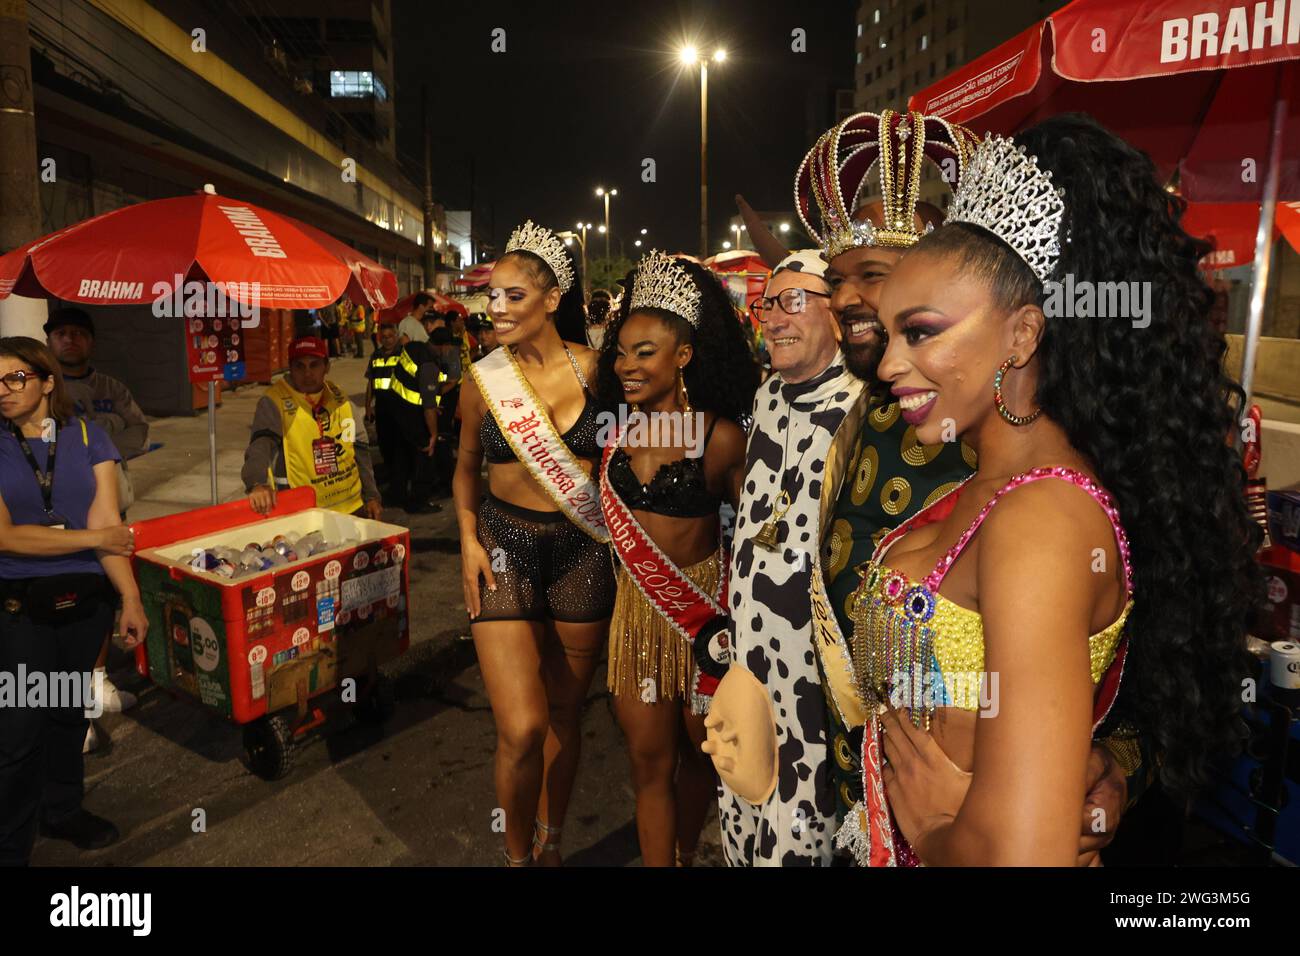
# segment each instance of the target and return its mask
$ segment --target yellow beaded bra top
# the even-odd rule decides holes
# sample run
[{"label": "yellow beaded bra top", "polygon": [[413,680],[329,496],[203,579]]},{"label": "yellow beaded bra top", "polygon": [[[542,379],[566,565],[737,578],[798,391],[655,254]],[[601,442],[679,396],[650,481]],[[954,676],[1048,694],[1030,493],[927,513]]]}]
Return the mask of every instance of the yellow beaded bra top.
[{"label": "yellow beaded bra top", "polygon": [[953,504],[958,488],[880,540],[872,560],[861,568],[862,580],[852,602],[853,631],[852,660],[856,684],[870,709],[886,703],[909,708],[914,725],[928,729],[934,710],[940,705],[974,711],[980,709],[984,666],[984,638],[981,614],[947,600],[939,592],[944,577],[994,505],[1012,488],[1047,477],[1067,480],[1089,493],[1105,511],[1114,530],[1124,571],[1127,601],[1117,620],[1088,639],[1092,683],[1099,684],[1114,659],[1134,602],[1128,542],[1111,496],[1090,478],[1070,468],[1045,466],[1017,476],[995,494],[925,579],[918,583],[882,563],[887,549],[944,503]]}]

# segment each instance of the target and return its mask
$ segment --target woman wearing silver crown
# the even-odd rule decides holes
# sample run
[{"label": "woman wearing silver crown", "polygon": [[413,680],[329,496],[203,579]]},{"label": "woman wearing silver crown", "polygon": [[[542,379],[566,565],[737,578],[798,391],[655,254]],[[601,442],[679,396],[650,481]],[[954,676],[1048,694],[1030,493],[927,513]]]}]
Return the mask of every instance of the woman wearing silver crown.
[{"label": "woman wearing silver crown", "polygon": [[[577,769],[581,710],[606,637],[615,588],[596,484],[598,405],[587,383],[595,375],[596,353],[581,344],[584,326],[581,284],[575,264],[560,238],[529,221],[514,232],[489,281],[489,311],[501,346],[471,366],[473,384],[462,391],[460,452],[453,484],[461,541],[464,592],[477,654],[496,723],[495,781],[499,804],[505,813],[505,856],[509,865],[559,865],[559,837]],[[487,459],[487,493],[481,496],[480,469]]]},{"label": "woman wearing silver crown", "polygon": [[759,376],[727,293],[715,277],[697,264],[651,251],[632,275],[627,300],[609,329],[599,363],[598,391],[610,407],[622,407],[618,422],[603,442],[601,497],[613,551],[620,562],[610,636],[608,679],[618,720],[628,742],[636,799],[636,824],[644,866],[691,866],[703,823],[716,792],[717,780],[699,745],[705,740],[704,714],[717,678],[697,668],[693,647],[726,630],[725,568],[719,510],[723,501],[736,505],[744,468],[745,436],[737,421],[750,410]]},{"label": "woman wearing silver crown", "polygon": [[[1074,864],[1091,731],[1112,709],[1154,743],[1166,792],[1186,797],[1207,782],[1210,766],[1239,740],[1243,641],[1258,583],[1252,558],[1259,534],[1244,505],[1242,467],[1226,438],[1233,426],[1232,384],[1222,372],[1223,338],[1207,321],[1213,297],[1196,267],[1205,247],[1180,229],[1181,201],[1161,189],[1148,158],[1077,114],[1049,120],[1008,140],[993,136],[979,146],[961,181],[943,227],[919,240],[886,280],[879,309],[889,342],[879,368],[922,444],[962,439],[979,454],[976,474],[881,540],[854,596],[853,682],[871,717],[862,743],[863,800],[849,815],[836,841],[864,864]],[[1102,283],[1125,287],[1130,308],[1080,319],[1060,302],[1061,288],[1098,290]],[[918,779],[917,769],[948,761],[968,775],[969,786],[954,817]]]}]

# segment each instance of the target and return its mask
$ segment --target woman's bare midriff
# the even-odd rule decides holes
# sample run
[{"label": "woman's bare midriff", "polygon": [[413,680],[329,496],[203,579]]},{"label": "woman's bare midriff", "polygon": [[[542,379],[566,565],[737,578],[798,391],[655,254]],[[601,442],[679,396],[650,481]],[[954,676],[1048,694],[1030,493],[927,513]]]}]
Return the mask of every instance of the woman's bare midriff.
[{"label": "woman's bare midriff", "polygon": [[940,748],[957,767],[966,772],[971,772],[973,768],[974,742],[976,723],[979,717],[977,712],[954,707],[941,707],[935,711],[931,724],[931,734]]},{"label": "woman's bare midriff", "polygon": [[[517,461],[488,465],[488,488],[494,497],[519,507],[537,511],[550,512],[558,511],[554,501],[531,475],[523,464]],[[585,459],[576,459],[588,475],[594,473],[595,463]]]},{"label": "woman's bare midriff", "polygon": [[682,568],[704,561],[717,551],[719,542],[719,531],[718,520],[715,516],[695,517],[673,517],[634,509],[633,514],[647,534],[673,563]]}]

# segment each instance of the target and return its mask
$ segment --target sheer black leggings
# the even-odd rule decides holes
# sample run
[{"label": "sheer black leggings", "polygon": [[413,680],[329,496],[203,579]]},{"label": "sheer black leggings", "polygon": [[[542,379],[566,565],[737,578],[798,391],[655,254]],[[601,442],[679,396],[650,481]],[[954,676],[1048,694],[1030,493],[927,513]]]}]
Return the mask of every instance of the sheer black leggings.
[{"label": "sheer black leggings", "polygon": [[535,511],[505,502],[488,493],[481,504],[478,517],[478,536],[491,561],[497,588],[493,592],[484,587],[481,592],[481,612],[474,622],[517,620],[589,623],[609,618],[614,604],[615,583],[608,546],[597,542],[571,522],[562,512]]}]

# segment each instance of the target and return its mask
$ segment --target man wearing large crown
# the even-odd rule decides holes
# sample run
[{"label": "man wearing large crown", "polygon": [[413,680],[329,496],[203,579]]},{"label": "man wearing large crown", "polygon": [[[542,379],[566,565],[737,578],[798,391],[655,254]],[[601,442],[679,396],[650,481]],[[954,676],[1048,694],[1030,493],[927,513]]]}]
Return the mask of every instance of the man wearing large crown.
[{"label": "man wearing large crown", "polygon": [[[860,756],[866,707],[853,682],[849,642],[853,629],[850,603],[860,580],[857,572],[885,534],[952,489],[975,469],[974,453],[958,441],[921,446],[912,427],[903,420],[899,401],[881,386],[875,373],[887,340],[877,314],[881,285],[907,249],[944,220],[942,210],[921,198],[927,160],[947,185],[955,188],[979,141],[971,131],[938,118],[888,111],[853,115],[822,135],[799,166],[795,184],[797,210],[808,234],[821,243],[831,311],[839,325],[845,365],[866,386],[839,422],[817,469],[823,480],[816,505],[817,548],[808,580],[811,597],[812,640],[826,715],[825,764],[813,778],[834,792],[816,796],[834,803],[837,847],[857,857],[861,841],[851,822],[863,800]],[[1136,744],[1117,735],[1094,746],[1079,863],[1095,863],[1097,852],[1112,838],[1141,762]],[[723,711],[734,710],[731,733],[750,739],[764,721],[749,715],[734,682],[720,690]],[[935,761],[930,784],[958,809],[969,778],[946,761]],[[718,766],[723,777],[763,777],[765,772],[733,759]],[[759,249],[777,242],[747,219]],[[744,749],[720,732],[713,751]],[[744,862],[766,862],[761,852]],[[788,707],[806,706],[806,701],[785,701]],[[724,846],[728,820],[724,802]]]}]

